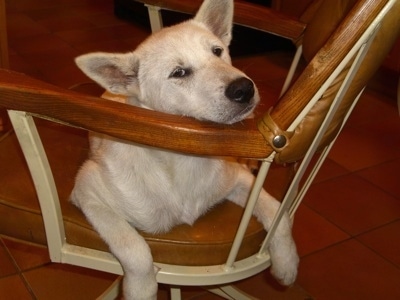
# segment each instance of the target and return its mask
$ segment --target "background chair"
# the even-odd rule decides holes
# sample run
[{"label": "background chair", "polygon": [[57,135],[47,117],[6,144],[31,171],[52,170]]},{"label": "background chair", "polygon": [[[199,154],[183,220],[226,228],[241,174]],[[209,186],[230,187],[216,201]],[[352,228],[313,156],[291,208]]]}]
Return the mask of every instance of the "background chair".
[{"label": "background chair", "polygon": [[[5,8],[5,4],[4,0],[0,0],[0,67],[3,68],[9,68],[8,53],[7,34],[6,25],[6,21],[5,14],[6,16]],[[6,126],[7,115],[5,111],[4,110],[0,110],[0,132],[4,131]]]},{"label": "background chair", "polygon": [[[317,149],[331,144],[358,96],[398,33],[398,26],[394,26],[399,10],[399,1],[360,1],[354,4],[346,1],[340,12],[328,26],[325,18],[319,17],[326,10],[332,13],[332,3],[326,1],[304,31],[306,24],[275,15],[284,22],[297,23],[298,35],[292,34],[291,40],[303,41],[304,56],[310,61],[296,81],[285,85],[289,88],[278,103],[263,104],[262,108],[274,107],[267,115],[232,126],[227,126],[198,122],[194,120],[151,112],[119,103],[88,97],[48,85],[23,75],[1,70],[0,105],[9,110],[16,131],[30,167],[39,197],[46,230],[46,237],[40,233],[40,227],[32,234],[33,225],[28,226],[30,231],[25,238],[47,239],[52,260],[79,265],[115,273],[122,274],[120,266],[107,251],[106,247],[85,221],[80,212],[66,202],[75,169],[66,168],[61,176],[54,172],[60,195],[60,203],[31,115],[38,116],[145,144],[193,154],[233,156],[263,160],[255,188],[239,228],[245,228],[260,187],[273,160],[286,163],[288,167],[274,167],[267,181],[271,186],[268,190],[283,201],[275,223],[279,222],[282,211],[289,210],[293,215],[308,185],[298,193],[301,179],[312,156]],[[223,234],[220,241],[210,241],[210,228],[225,228],[226,221],[215,223],[222,215],[238,221],[243,213],[239,208],[225,204],[203,218],[194,227],[180,226],[165,236],[147,236],[156,261],[162,269],[157,280],[172,285],[222,285],[222,289],[213,291],[222,294],[235,294],[234,290],[224,285],[264,270],[269,266],[269,257],[264,247],[274,230],[270,231],[261,250],[253,248],[262,242],[264,232],[254,219],[250,227],[246,232],[240,229],[231,253],[229,249],[237,228],[232,228],[226,233],[219,230],[214,231]],[[86,145],[78,135],[76,144],[67,149],[75,162],[83,159]],[[6,231],[19,226],[13,217],[1,219]],[[203,248],[205,254],[200,261],[194,262],[194,258],[200,257],[198,248]],[[321,35],[321,18],[327,28],[325,35]],[[244,247],[238,252],[240,240],[245,233]],[[323,38],[316,44],[313,29]],[[296,169],[295,177],[285,195],[289,179],[293,178]],[[324,151],[317,165],[317,169],[328,151]],[[242,8],[254,9],[247,12],[262,11],[246,5]],[[187,253],[165,257],[172,252],[167,249],[173,249],[173,253]],[[41,217],[37,216],[30,224],[36,224]],[[182,235],[191,237],[190,241],[182,240]],[[49,140],[50,149],[57,142]],[[178,289],[174,287],[173,295],[177,297]],[[49,130],[47,123],[43,131]],[[66,180],[67,175],[71,177],[71,181]],[[223,250],[221,257],[216,254]],[[273,182],[279,178],[280,184]],[[211,263],[206,258],[215,259]],[[46,143],[46,133],[43,137]]]},{"label": "background chair", "polygon": [[0,66],[3,68],[7,68],[9,67],[8,56],[7,37],[5,12],[5,4],[4,0],[1,0],[0,3],[0,55]]}]

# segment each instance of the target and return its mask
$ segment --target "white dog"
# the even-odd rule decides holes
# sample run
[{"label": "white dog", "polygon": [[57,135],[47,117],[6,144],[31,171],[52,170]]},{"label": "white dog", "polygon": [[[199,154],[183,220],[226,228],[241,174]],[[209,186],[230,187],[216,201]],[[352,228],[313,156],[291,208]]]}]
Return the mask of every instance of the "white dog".
[{"label": "white dog", "polygon": [[[155,299],[157,292],[156,272],[149,247],[135,229],[151,233],[166,232],[176,225],[184,223],[191,224],[215,204],[226,199],[242,206],[246,203],[254,178],[250,172],[239,164],[218,159],[189,156],[155,149],[103,136],[97,136],[91,140],[91,155],[79,171],[71,198],[72,202],[80,208],[120,262],[124,270],[123,292],[126,299]],[[228,48],[231,39],[233,0],[205,0],[194,19],[162,30],[149,37],[133,52],[122,54],[90,53],[76,58],[77,65],[90,77],[112,93],[125,95],[129,104],[168,113],[189,116],[199,119],[228,124],[242,120],[248,116],[259,101],[257,89],[247,76],[232,66]],[[295,245],[291,235],[291,223],[286,215],[269,247],[272,261],[272,274],[285,285],[292,284],[296,278],[298,261]],[[267,231],[280,204],[263,190],[254,213]]]}]

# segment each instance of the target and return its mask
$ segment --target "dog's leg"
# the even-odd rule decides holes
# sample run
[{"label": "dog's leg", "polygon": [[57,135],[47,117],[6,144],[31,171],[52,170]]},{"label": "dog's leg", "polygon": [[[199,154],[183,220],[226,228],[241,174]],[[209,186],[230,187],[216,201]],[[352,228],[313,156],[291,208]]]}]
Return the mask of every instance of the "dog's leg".
[{"label": "dog's leg", "polygon": [[156,271],[153,265],[153,261],[150,248],[142,236],[127,222],[110,208],[95,197],[87,192],[84,195],[80,194],[78,198],[73,193],[71,198],[73,202],[79,206],[89,221],[107,244],[112,252],[122,265],[124,272],[123,289],[124,295],[124,299],[128,300],[135,299],[145,299],[147,300],[156,299],[157,293]]},{"label": "dog's leg", "polygon": [[[278,226],[274,236],[268,246],[272,263],[271,272],[278,281],[285,285],[291,285],[295,281],[297,274],[297,270],[299,259],[297,254],[296,247],[291,232],[291,221],[287,213],[285,214]],[[264,226],[264,228],[268,231],[280,204],[277,200],[270,195],[264,190],[262,190],[254,210],[254,214],[257,218]],[[254,176],[250,174],[251,173],[244,169],[238,172],[238,180],[236,185],[231,193],[227,198],[231,201],[241,206],[245,205],[249,196],[250,192],[255,180]]]},{"label": "dog's leg", "polygon": [[125,299],[156,299],[157,290],[156,273],[154,268],[150,249],[143,237],[139,235],[135,229],[128,223],[106,206],[94,200],[90,200],[82,202],[80,207],[88,219],[93,225],[97,231],[109,246],[111,251],[121,263],[124,271],[123,290]]}]

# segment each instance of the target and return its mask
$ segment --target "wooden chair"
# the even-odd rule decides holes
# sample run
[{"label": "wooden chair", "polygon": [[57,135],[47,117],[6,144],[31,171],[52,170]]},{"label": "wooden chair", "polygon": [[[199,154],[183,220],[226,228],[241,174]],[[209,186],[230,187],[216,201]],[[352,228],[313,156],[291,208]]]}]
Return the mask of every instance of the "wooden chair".
[{"label": "wooden chair", "polygon": [[[6,18],[5,2],[4,0],[0,0],[0,67],[3,68],[9,68],[8,49],[7,33]],[[6,130],[6,124],[8,120],[7,114],[4,110],[0,110],[0,133]]]},{"label": "wooden chair", "polygon": [[8,51],[7,31],[6,20],[6,13],[5,2],[4,0],[0,0],[0,67],[5,68],[9,68]]},{"label": "wooden chair", "polygon": [[[161,269],[157,277],[158,282],[170,285],[173,299],[180,299],[180,286],[203,286],[227,299],[251,299],[230,285],[235,282],[261,272],[270,266],[270,258],[266,247],[285,210],[294,216],[296,210],[368,80],[379,66],[399,32],[400,0],[331,1],[327,0],[316,3],[317,12],[308,24],[273,13],[265,8],[239,1],[236,7],[236,22],[261,30],[287,37],[299,45],[294,65],[301,54],[309,62],[295,81],[289,79],[285,85],[280,99],[270,104],[271,108],[260,117],[232,125],[221,125],[147,110],[59,88],[8,70],[0,70],[0,106],[7,109],[36,187],[46,234],[41,234],[40,215],[25,217],[31,211],[17,212],[19,205],[0,207],[0,229],[3,233],[38,242],[47,243],[52,261],[71,264],[122,275],[121,267],[83,217],[66,199],[71,187],[67,185],[76,168],[71,171],[67,161],[59,176],[55,171],[53,178],[33,117],[102,133],[137,143],[189,154],[212,156],[232,156],[262,161],[254,188],[245,210],[228,203],[218,206],[192,226],[178,226],[165,235],[145,236],[152,250],[154,260]],[[268,190],[283,202],[267,235],[251,214],[266,176]],[[187,1],[158,1],[140,1],[160,5],[168,9],[186,10]],[[76,163],[86,150],[82,146],[72,160]],[[42,134],[46,143],[61,143],[53,138],[48,139]],[[312,157],[318,152],[318,162],[310,164]],[[64,149],[75,153],[76,148],[74,144]],[[113,298],[117,290],[113,289],[107,296]],[[51,161],[51,144],[47,152]],[[14,220],[18,213],[18,225]],[[310,165],[313,170],[305,172]],[[294,73],[295,66],[288,74]],[[275,166],[284,163],[283,167]]]}]

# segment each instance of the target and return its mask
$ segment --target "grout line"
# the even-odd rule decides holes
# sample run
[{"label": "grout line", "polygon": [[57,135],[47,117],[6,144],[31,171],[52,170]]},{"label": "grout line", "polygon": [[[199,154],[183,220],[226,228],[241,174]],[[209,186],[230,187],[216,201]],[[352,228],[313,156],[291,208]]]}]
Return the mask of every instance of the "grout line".
[{"label": "grout line", "polygon": [[371,229],[367,231],[356,235],[354,238],[356,240],[363,245],[379,256],[386,261],[398,269],[400,269],[400,266],[390,260],[384,256],[379,252],[365,243],[361,240],[359,238],[364,235],[371,233],[377,230],[383,229],[383,228],[391,225],[395,223],[400,222],[400,219],[396,219],[385,224],[383,224],[375,228]]},{"label": "grout line", "polygon": [[18,276],[23,283],[28,292],[32,297],[32,299],[36,300],[37,298],[29,283],[27,281],[21,269],[15,260],[13,256],[7,246],[4,242],[2,237],[0,235],[0,241],[8,255],[13,264],[17,271],[16,275],[18,275]]},{"label": "grout line", "polygon": [[37,300],[37,298],[32,288],[29,283],[25,277],[23,273],[22,274],[21,272],[20,277],[23,282],[29,293],[32,297],[32,299]]},{"label": "grout line", "polygon": [[4,242],[2,237],[0,235],[0,241],[6,252],[10,259],[17,271],[17,274],[21,275],[21,270],[14,258],[9,250],[7,246]]},{"label": "grout line", "polygon": [[356,171],[353,173],[368,184],[373,186],[386,194],[387,194],[393,197],[398,200],[400,200],[399,195],[396,194],[389,190],[387,190],[383,187],[363,176],[360,173],[367,170],[377,168],[380,166],[390,164],[396,161],[399,161],[400,159],[400,158],[394,158],[392,159],[373,166],[369,166],[365,168]]},{"label": "grout line", "polygon": [[1,142],[7,138],[8,136],[12,134],[14,130],[12,129],[9,130],[0,136],[0,142]]}]

